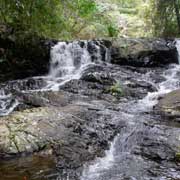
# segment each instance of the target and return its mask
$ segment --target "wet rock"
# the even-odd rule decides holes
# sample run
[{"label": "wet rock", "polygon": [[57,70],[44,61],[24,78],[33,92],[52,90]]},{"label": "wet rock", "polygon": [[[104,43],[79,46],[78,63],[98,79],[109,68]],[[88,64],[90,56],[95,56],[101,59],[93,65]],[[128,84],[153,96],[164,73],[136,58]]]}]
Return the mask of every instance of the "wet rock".
[{"label": "wet rock", "polygon": [[90,73],[92,72],[86,74],[82,74],[84,75],[81,77],[82,80],[90,82],[95,82],[105,85],[113,85],[116,81],[111,77],[110,73],[102,72],[96,72]]},{"label": "wet rock", "polygon": [[146,141],[144,141],[141,145],[141,155],[149,159],[154,161],[159,162],[166,160],[169,161],[174,161],[175,157],[175,154],[176,150],[167,142],[162,140],[158,142],[153,138],[149,137],[145,137]]},{"label": "wet rock", "polygon": [[96,156],[100,156],[103,154],[104,150],[108,148],[108,141],[113,138],[116,133],[120,130],[120,126],[110,121],[112,114],[110,113],[104,114],[104,109],[100,101],[101,106],[89,103],[81,102],[77,99],[74,101],[62,104],[62,106],[57,103],[63,102],[63,99],[69,99],[69,97],[58,92],[53,95],[51,92],[41,92],[40,96],[49,100],[49,104],[44,107],[39,107],[23,110],[20,112],[14,112],[8,116],[0,118],[0,157],[3,158],[10,157],[19,154],[36,152],[48,148],[53,148],[53,152],[59,160],[59,167],[76,168],[82,166],[84,162],[91,160]]},{"label": "wet rock", "polygon": [[[101,61],[109,61],[110,59],[110,48],[112,45],[111,41],[105,40],[91,40],[93,41],[88,41],[87,46],[87,48],[91,56],[93,62],[98,62],[101,58]],[[99,56],[97,56],[98,50],[99,52]]]},{"label": "wet rock", "polygon": [[[69,104],[74,103],[77,101],[87,101],[92,100],[93,94],[91,97],[85,96],[79,93],[79,94],[74,91],[71,91],[71,90],[70,86],[68,90],[70,92],[67,92],[60,90],[56,92],[52,91],[41,91],[27,92],[13,91],[13,94],[12,99],[14,99],[18,100],[19,104],[15,109],[15,111],[21,111],[27,109],[38,107],[63,107],[68,105]],[[111,99],[112,101],[112,96],[109,100]],[[72,92],[74,93],[69,93]],[[93,98],[96,99],[98,98]]]},{"label": "wet rock", "polygon": [[179,89],[174,91],[173,91],[167,94],[161,99],[160,100],[156,107],[154,108],[156,112],[157,112],[166,117],[174,120],[180,122],[180,91]]},{"label": "wet rock", "polygon": [[139,88],[143,88],[147,90],[148,92],[152,92],[157,90],[157,88],[152,85],[153,84],[146,82],[148,81],[142,81],[144,80],[141,81],[133,80],[131,81],[126,81],[125,83],[128,87],[132,88],[136,88],[134,89]]},{"label": "wet rock", "polygon": [[57,107],[61,107],[65,106],[73,101],[77,100],[78,99],[84,99],[78,96],[74,95],[73,95],[69,93],[61,91],[56,92],[50,91],[46,91],[28,92],[21,92],[17,91],[13,93],[14,98],[15,98],[18,100],[19,104],[16,108],[15,110],[20,111],[31,108],[36,107],[51,107],[55,106]]},{"label": "wet rock", "polygon": [[177,50],[175,46],[175,44],[173,40],[156,39],[116,39],[116,40],[112,42],[111,55],[111,62],[117,64],[122,65],[126,65],[138,67],[152,67],[163,66],[167,64],[173,63],[177,63],[178,64],[177,54]]},{"label": "wet rock", "polygon": [[44,78],[26,78],[28,79],[18,80],[8,81],[4,83],[1,83],[0,85],[0,89],[2,89],[5,93],[9,94],[7,93],[12,93],[12,94],[22,91],[28,91],[41,89],[41,88],[46,86],[46,82],[42,79]]},{"label": "wet rock", "polygon": [[[88,41],[86,47],[84,41],[79,41],[80,46],[87,48],[91,56],[93,62],[105,61],[110,62],[115,64],[132,66],[137,67],[150,67],[163,66],[167,64],[174,63],[178,63],[177,54],[177,50],[173,41],[174,40],[154,39],[123,39],[109,40],[96,40]],[[2,75],[0,79],[2,81],[13,79],[19,79],[46,74],[47,74],[49,68],[50,52],[51,47],[55,45],[58,42],[55,40],[48,40],[37,37],[27,37],[22,41],[15,38],[10,38],[11,34],[6,36],[0,36],[0,58],[4,61],[1,64],[0,71]]]},{"label": "wet rock", "polygon": [[122,82],[123,96],[124,96],[130,99],[141,99],[146,96],[148,92],[153,92],[157,90],[155,86],[154,86],[150,83],[146,81],[141,80],[137,80],[133,78],[126,80]]}]

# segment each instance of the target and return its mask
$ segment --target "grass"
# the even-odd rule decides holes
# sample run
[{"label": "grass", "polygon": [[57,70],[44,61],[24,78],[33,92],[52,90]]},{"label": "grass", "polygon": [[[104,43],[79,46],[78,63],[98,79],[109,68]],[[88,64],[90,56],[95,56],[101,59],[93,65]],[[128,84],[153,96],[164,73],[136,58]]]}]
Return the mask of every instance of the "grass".
[{"label": "grass", "polygon": [[113,96],[120,97],[123,95],[123,91],[119,82],[116,83],[109,88],[109,91]]}]

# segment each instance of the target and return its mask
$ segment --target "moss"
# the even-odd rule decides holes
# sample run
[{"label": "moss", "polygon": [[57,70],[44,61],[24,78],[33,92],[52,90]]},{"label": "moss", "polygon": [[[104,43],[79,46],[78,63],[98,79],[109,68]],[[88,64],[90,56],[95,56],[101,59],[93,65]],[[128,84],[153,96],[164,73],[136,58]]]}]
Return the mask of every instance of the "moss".
[{"label": "moss", "polygon": [[177,152],[175,155],[176,160],[179,161],[180,161],[180,152]]},{"label": "moss", "polygon": [[123,95],[123,91],[119,82],[116,83],[110,87],[109,92],[114,96],[119,97]]}]

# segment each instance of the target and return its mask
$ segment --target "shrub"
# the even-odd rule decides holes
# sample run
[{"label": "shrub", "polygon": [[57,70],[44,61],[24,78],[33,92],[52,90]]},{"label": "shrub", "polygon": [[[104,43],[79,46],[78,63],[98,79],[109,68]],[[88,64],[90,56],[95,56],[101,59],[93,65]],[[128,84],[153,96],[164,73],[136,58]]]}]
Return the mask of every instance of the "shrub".
[{"label": "shrub", "polygon": [[123,91],[119,82],[116,83],[110,87],[109,92],[114,96],[115,96],[119,97],[123,95]]},{"label": "shrub", "polygon": [[108,36],[111,37],[117,37],[119,33],[118,27],[112,24],[110,24],[107,28],[108,32]]}]

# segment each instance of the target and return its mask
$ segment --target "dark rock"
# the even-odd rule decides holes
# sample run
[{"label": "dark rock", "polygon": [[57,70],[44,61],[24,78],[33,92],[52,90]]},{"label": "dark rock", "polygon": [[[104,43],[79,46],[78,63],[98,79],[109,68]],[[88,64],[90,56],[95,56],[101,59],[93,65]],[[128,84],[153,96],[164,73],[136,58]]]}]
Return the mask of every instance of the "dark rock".
[{"label": "dark rock", "polygon": [[0,69],[0,73],[6,75],[5,79],[1,76],[2,81],[8,80],[11,79],[20,79],[28,77],[42,75],[48,73],[50,55],[50,51],[51,47],[55,45],[58,42],[55,40],[50,40],[42,39],[38,37],[25,37],[25,39],[21,40],[10,38],[9,35],[4,36],[0,35],[0,48],[3,49],[4,53],[2,54],[1,52],[0,58],[5,60],[1,63]]},{"label": "dark rock", "polygon": [[141,81],[133,80],[131,81],[126,83],[127,86],[131,88],[136,88],[134,89],[139,88],[143,88],[147,90],[148,92],[152,92],[157,91],[157,88],[152,85],[153,84],[146,82],[148,81]]},{"label": "dark rock", "polygon": [[12,93],[18,91],[25,91],[36,90],[41,89],[41,88],[46,86],[46,82],[41,78],[37,79],[39,78],[28,78],[26,79],[20,80],[16,80],[5,82],[7,83],[2,83],[0,84],[0,88],[4,90],[7,93]]},{"label": "dark rock", "polygon": [[80,78],[83,80],[90,82],[95,82],[99,83],[103,85],[113,85],[116,81],[112,78],[110,74],[105,72],[92,72],[94,73],[90,73],[82,74],[84,75]]},{"label": "dark rock", "polygon": [[[91,56],[93,62],[97,62],[99,61],[99,57],[101,61],[109,61],[110,59],[110,52],[109,50],[112,45],[111,41],[105,40],[91,40],[93,41],[88,41],[87,45],[87,49],[89,52]],[[99,56],[96,55],[98,54]]]},{"label": "dark rock", "polygon": [[56,106],[60,107],[65,106],[72,101],[79,97],[73,96],[71,94],[60,91],[58,92],[47,91],[37,92],[31,92],[25,93],[17,91],[14,91],[13,94],[14,98],[17,99],[20,104],[16,107],[16,110],[21,111],[25,109],[27,109],[35,107],[43,107]]},{"label": "dark rock", "polygon": [[154,161],[160,162],[165,160],[172,161],[174,160],[176,150],[172,148],[169,144],[169,143],[162,141],[157,142],[154,138],[148,137],[146,137],[145,142],[144,140],[142,145],[141,143],[141,155],[145,157]]},{"label": "dark rock", "polygon": [[[177,54],[177,50],[175,44],[172,40],[156,39],[151,40],[145,39],[119,39],[115,40],[93,40],[87,42],[87,48],[91,56],[93,62],[98,62],[100,58],[102,61],[106,61],[117,64],[122,65],[127,65],[137,67],[150,67],[163,66],[167,64],[174,63],[178,63]],[[0,58],[4,60],[1,62],[0,73],[2,74],[0,78],[2,81],[10,79],[20,79],[32,76],[36,76],[41,75],[47,73],[49,68],[50,52],[51,47],[55,45],[58,42],[55,40],[50,40],[42,39],[38,37],[26,37],[22,41],[15,38],[9,38],[13,35],[9,34],[5,36],[0,35],[0,50]],[[85,44],[84,41],[79,41],[80,46],[84,47]],[[2,75],[5,74],[5,76]]]},{"label": "dark rock", "polygon": [[178,63],[177,52],[177,50],[175,44],[173,40],[155,39],[149,40],[151,39],[117,39],[111,44],[113,44],[111,50],[111,62],[116,64],[123,65],[127,65],[137,67],[152,67],[163,66],[172,63]]},{"label": "dark rock", "polygon": [[[54,93],[52,92],[40,92],[35,96],[31,95],[31,99],[27,99],[33,103],[42,102],[39,106],[45,106],[42,101],[43,97],[49,100],[45,107],[38,107],[25,110],[21,110],[21,112],[15,112],[6,117],[1,117],[0,122],[0,150],[1,158],[12,156],[23,153],[29,153],[41,150],[51,145],[59,161],[59,167],[76,168],[82,166],[86,162],[93,159],[96,156],[100,156],[103,154],[104,150],[108,148],[108,141],[113,138],[115,134],[119,131],[121,127],[111,121],[106,121],[112,117],[111,113],[105,114],[103,108],[96,104],[98,111],[94,108],[96,107],[88,101],[87,103],[81,102],[79,98],[72,100],[68,94],[68,93],[63,94],[59,92]],[[64,104],[60,105],[64,99],[66,99]],[[36,97],[36,101],[32,99]],[[68,103],[67,104],[68,99],[71,99]],[[98,103],[102,106],[102,102]],[[56,102],[58,106],[55,106]]]}]

